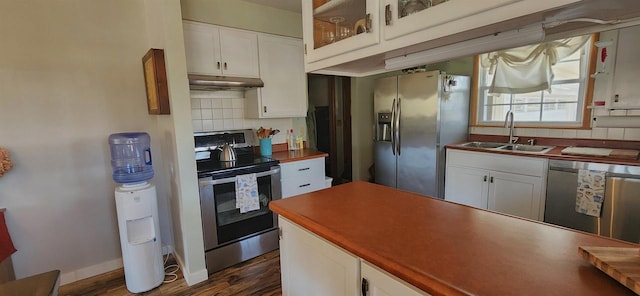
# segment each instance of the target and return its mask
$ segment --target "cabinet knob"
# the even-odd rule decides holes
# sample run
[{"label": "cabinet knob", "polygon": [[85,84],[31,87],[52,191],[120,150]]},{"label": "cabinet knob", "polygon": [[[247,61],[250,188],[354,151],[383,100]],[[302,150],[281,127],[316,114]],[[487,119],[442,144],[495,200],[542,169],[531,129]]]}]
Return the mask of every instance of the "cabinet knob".
[{"label": "cabinet knob", "polygon": [[614,97],[614,102],[619,102],[619,94],[615,94]]},{"label": "cabinet knob", "polygon": [[217,62],[217,69],[220,69],[221,65],[221,63],[219,62]]},{"label": "cabinet knob", "polygon": [[267,106],[263,106],[263,113],[267,113]]},{"label": "cabinet knob", "polygon": [[485,175],[483,179],[483,182],[486,182],[487,180],[487,176]]},{"label": "cabinet knob", "polygon": [[493,175],[490,179],[490,183],[494,183],[494,178]]},{"label": "cabinet knob", "polygon": [[227,70],[227,62],[224,62],[224,70]]},{"label": "cabinet knob", "polygon": [[299,188],[306,187],[310,186],[311,184],[310,183],[306,183],[306,184],[299,185]]}]

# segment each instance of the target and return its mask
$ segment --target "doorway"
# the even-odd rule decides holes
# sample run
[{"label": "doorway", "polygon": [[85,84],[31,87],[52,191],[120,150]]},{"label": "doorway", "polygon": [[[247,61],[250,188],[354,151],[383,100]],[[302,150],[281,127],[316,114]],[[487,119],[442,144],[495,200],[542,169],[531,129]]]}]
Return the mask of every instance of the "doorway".
[{"label": "doorway", "polygon": [[351,137],[352,133],[351,110],[351,81],[350,77],[308,74],[309,113],[307,119],[307,126],[309,138],[309,146],[323,152],[329,153],[329,157],[325,158],[325,165],[326,175],[333,178],[332,186],[352,181],[352,144]]}]

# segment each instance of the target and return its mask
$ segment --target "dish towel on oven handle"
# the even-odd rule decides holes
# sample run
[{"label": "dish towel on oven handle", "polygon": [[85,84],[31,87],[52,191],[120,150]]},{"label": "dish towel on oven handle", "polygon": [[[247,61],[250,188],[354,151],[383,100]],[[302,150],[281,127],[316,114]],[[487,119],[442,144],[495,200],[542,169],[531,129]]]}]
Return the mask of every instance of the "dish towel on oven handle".
[{"label": "dish towel on oven handle", "polygon": [[240,209],[240,213],[245,213],[250,211],[257,210],[260,208],[258,187],[256,173],[241,175],[236,176],[236,208]]},{"label": "dish towel on oven handle", "polygon": [[605,172],[592,170],[584,170],[580,169],[578,173],[577,193],[576,200],[576,212],[595,217],[600,217],[602,205],[604,200],[605,182]]}]

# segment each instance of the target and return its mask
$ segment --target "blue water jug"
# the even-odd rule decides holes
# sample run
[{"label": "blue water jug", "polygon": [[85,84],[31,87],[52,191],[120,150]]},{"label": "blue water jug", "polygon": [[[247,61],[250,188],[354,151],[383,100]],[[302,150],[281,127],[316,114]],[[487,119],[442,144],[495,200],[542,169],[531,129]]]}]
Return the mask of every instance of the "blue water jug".
[{"label": "blue water jug", "polygon": [[113,178],[116,183],[124,184],[131,183],[137,183],[149,180],[153,177],[154,173],[152,165],[150,146],[150,137],[147,133],[141,132],[134,133],[120,133],[109,135],[109,141],[111,153],[111,163],[113,171]]}]

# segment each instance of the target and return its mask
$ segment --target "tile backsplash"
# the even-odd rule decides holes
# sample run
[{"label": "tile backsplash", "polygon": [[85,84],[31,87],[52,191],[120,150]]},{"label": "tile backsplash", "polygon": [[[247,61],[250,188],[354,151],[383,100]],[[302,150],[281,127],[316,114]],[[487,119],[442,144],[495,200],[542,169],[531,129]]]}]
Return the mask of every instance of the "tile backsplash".
[{"label": "tile backsplash", "polygon": [[[615,140],[640,141],[640,128],[635,127],[631,128],[608,127],[610,128],[594,127],[586,130],[568,129],[555,129],[533,128],[514,128],[514,136],[521,137],[542,137],[559,138],[592,139]],[[602,108],[591,109],[591,117],[607,116],[632,117],[640,115],[640,110],[609,110]],[[500,127],[486,127],[477,126],[469,128],[469,133],[474,134],[501,135],[508,135],[508,129]]]},{"label": "tile backsplash", "polygon": [[233,90],[228,91],[191,91],[191,113],[194,132],[220,131],[238,129],[257,129],[261,127],[277,129],[281,130],[281,133],[274,136],[272,140],[273,143],[286,143],[286,130],[294,127],[293,118],[261,119],[251,119],[245,118],[245,100],[243,91]]},{"label": "tile backsplash", "polygon": [[[640,128],[593,128],[589,130],[561,129],[524,128],[514,128],[514,136],[520,137],[522,142],[522,137],[532,137],[568,138],[587,139],[598,139],[617,140],[640,141]],[[469,133],[474,134],[503,135],[508,135],[508,129],[500,127],[470,127]]]}]

